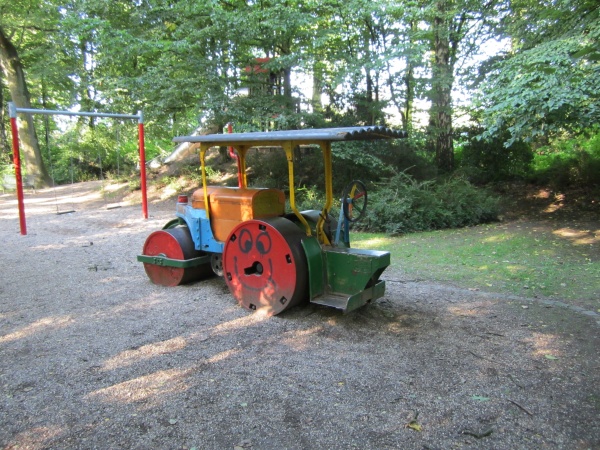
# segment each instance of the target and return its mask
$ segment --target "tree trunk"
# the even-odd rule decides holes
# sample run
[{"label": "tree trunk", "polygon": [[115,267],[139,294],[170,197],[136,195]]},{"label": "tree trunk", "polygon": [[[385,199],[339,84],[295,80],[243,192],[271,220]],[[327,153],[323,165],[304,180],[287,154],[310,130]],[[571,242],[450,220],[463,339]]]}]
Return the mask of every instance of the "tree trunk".
[{"label": "tree trunk", "polygon": [[323,69],[320,63],[315,63],[313,66],[313,83],[311,103],[312,104],[313,112],[318,113],[323,111],[322,99],[323,87],[324,83],[323,80],[324,76],[323,73]]},{"label": "tree trunk", "polygon": [[406,97],[403,111],[401,111],[401,116],[404,130],[412,130],[413,113],[413,109],[415,94],[415,86],[414,67],[412,61],[407,59],[407,65],[406,74],[404,78],[405,89],[406,93]]},{"label": "tree trunk", "polygon": [[[0,110],[0,153],[2,156],[0,163],[4,162],[4,155],[9,155],[11,151],[11,147],[8,141],[6,127],[5,108],[1,107]],[[0,105],[5,105],[4,94],[4,89],[3,74],[0,70]]]},{"label": "tree trunk", "polygon": [[[3,72],[13,101],[16,106],[22,108],[31,108],[30,95],[27,88],[23,67],[18,55],[17,50],[7,37],[0,26],[0,67]],[[40,150],[32,116],[29,114],[18,120],[19,135],[25,172],[34,178],[35,187],[42,187],[50,185],[51,180],[44,165]]]},{"label": "tree trunk", "polygon": [[433,45],[434,60],[432,71],[432,104],[430,112],[431,138],[435,151],[437,166],[443,172],[448,172],[452,170],[454,163],[454,158],[452,128],[452,106],[451,91],[453,83],[453,67],[450,56],[450,22],[446,8],[446,0],[438,0],[436,7],[436,15],[433,21],[433,30],[434,34]]},{"label": "tree trunk", "polygon": [[292,93],[291,72],[291,68],[285,67],[283,70],[283,94],[287,102],[291,105],[292,105]]},{"label": "tree trunk", "polygon": [[[403,126],[405,130],[412,130],[413,112],[413,108],[415,96],[415,75],[414,77],[415,64],[412,55],[410,52],[406,58],[406,74],[404,78],[404,81],[406,93],[406,97],[404,110],[401,115],[403,122]],[[417,32],[417,22],[411,20],[409,37],[411,46],[411,51],[412,53],[412,45],[414,42],[414,36]]]},{"label": "tree trunk", "polygon": [[[80,75],[82,79],[80,85],[80,101],[83,111],[95,111],[96,101],[92,84],[94,76],[94,55],[92,50],[90,50],[92,46],[85,38],[80,39],[81,63],[82,64]],[[79,123],[86,124],[93,131],[95,126],[96,120],[94,117],[79,116]]]}]

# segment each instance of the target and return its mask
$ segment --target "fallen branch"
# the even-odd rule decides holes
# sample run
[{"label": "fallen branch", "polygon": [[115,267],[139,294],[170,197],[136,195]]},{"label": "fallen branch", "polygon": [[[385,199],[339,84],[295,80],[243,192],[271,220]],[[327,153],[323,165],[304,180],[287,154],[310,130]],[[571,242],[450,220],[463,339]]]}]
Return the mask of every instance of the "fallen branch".
[{"label": "fallen branch", "polygon": [[486,335],[487,334],[495,336],[503,337],[506,335],[502,334],[493,332],[486,331]]},{"label": "fallen branch", "polygon": [[490,359],[480,355],[472,351],[468,350],[469,353],[478,358],[491,362],[496,362]]},{"label": "fallen branch", "polygon": [[478,439],[489,436],[493,433],[493,428],[491,427],[479,433],[466,429],[461,432],[461,434],[468,435],[469,435]]},{"label": "fallen branch", "polygon": [[517,380],[510,374],[508,374],[508,376],[515,385],[520,388],[523,389],[523,386],[517,382]]},{"label": "fallen branch", "polygon": [[513,400],[508,398],[507,400],[522,410],[528,414],[528,415],[533,416],[534,414],[526,408],[517,402]]}]

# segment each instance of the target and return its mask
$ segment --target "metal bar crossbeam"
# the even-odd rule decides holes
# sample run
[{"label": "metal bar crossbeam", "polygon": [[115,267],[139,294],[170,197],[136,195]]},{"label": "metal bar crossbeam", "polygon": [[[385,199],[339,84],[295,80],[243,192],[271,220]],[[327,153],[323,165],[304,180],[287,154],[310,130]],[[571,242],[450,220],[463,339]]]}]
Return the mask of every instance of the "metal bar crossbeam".
[{"label": "metal bar crossbeam", "polygon": [[82,116],[87,117],[101,117],[121,119],[136,119],[139,121],[143,122],[143,116],[141,112],[135,115],[127,114],[108,113],[86,112],[78,112],[54,110],[50,110],[27,108],[20,108],[9,102],[10,117],[16,117],[17,113],[37,114],[48,115]]},{"label": "metal bar crossbeam", "polygon": [[145,137],[143,113],[139,110],[137,115],[109,113],[85,112],[78,112],[25,108],[19,108],[12,102],[8,102],[9,115],[11,127],[13,146],[13,162],[15,169],[15,177],[17,188],[17,197],[19,213],[20,231],[23,236],[27,234],[22,183],[17,117],[17,113],[51,115],[81,116],[92,117],[103,117],[117,119],[138,119],[138,124],[139,154],[140,160],[140,175],[142,194],[142,213],[144,218],[148,220],[148,213],[146,183],[145,160]]}]

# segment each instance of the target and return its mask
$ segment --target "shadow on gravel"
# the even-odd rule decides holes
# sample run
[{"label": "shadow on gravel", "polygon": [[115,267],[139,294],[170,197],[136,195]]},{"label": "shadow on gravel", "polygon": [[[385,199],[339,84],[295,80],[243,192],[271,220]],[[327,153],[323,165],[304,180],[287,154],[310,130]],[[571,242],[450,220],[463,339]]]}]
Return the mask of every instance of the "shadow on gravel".
[{"label": "shadow on gravel", "polygon": [[[600,395],[599,328],[592,318],[558,306],[427,282],[388,282],[386,297],[349,315],[311,305],[296,308],[280,316],[265,318],[240,309],[219,278],[171,289],[150,284],[135,257],[149,232],[171,218],[168,210],[147,221],[140,221],[138,208],[122,208],[106,216],[89,210],[45,228],[44,223],[57,217],[41,214],[33,219],[31,236],[3,238],[0,249],[2,281],[0,292],[0,448],[223,449],[434,449],[467,448],[512,449],[553,448],[586,449],[600,447]],[[12,224],[2,219],[0,227],[4,237]]]}]

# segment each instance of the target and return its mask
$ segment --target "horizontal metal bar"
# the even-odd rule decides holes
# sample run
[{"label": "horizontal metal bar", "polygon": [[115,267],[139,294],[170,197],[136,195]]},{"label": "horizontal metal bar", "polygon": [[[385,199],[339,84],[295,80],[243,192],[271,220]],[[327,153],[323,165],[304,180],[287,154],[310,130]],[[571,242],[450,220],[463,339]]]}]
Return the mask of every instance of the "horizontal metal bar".
[{"label": "horizontal metal bar", "polygon": [[187,268],[196,267],[203,264],[210,263],[211,257],[210,255],[203,256],[186,260],[181,260],[168,258],[163,255],[147,256],[149,255],[138,255],[136,259],[140,262],[161,266],[181,268],[185,269]]},{"label": "horizontal metal bar", "polygon": [[144,120],[140,111],[137,115],[110,113],[82,112],[77,112],[54,110],[49,110],[29,108],[20,108],[9,105],[9,110],[11,114],[22,113],[34,114],[53,115],[79,116],[90,117],[102,117],[122,119],[133,119]]}]

